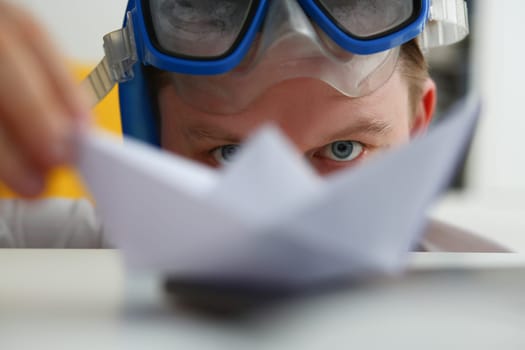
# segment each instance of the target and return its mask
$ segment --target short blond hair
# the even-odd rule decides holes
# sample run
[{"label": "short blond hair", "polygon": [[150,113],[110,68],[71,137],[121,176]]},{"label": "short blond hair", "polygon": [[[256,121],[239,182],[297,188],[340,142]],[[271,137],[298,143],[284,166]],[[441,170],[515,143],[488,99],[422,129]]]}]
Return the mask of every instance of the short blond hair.
[{"label": "short blond hair", "polygon": [[397,68],[401,74],[407,81],[409,90],[409,102],[415,114],[418,102],[422,96],[424,83],[429,77],[429,69],[428,64],[415,38],[401,46],[400,55]]}]

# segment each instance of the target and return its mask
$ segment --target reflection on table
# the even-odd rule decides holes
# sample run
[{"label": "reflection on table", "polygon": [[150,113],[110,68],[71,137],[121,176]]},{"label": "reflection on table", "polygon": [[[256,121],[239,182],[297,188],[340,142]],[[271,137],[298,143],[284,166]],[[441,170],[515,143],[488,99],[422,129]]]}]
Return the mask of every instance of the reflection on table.
[{"label": "reflection on table", "polygon": [[525,254],[471,254],[413,253],[408,273],[402,276],[376,279],[360,283],[348,284],[309,295],[298,296],[261,307],[240,315],[227,317],[202,312],[181,303],[179,299],[164,292],[160,276],[142,274],[126,275],[118,252],[110,250],[0,250],[0,349],[170,349],[177,348],[200,349],[300,349],[340,348],[383,349],[441,349],[445,348],[470,349],[500,348],[509,349],[525,349]]}]

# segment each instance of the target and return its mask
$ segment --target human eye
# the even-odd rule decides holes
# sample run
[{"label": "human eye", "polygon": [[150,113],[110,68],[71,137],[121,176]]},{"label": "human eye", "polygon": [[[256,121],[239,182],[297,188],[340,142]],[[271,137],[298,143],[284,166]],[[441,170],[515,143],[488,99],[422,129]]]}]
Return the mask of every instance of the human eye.
[{"label": "human eye", "polygon": [[336,141],[326,145],[320,150],[319,156],[338,162],[348,162],[353,160],[357,158],[363,154],[364,150],[364,145],[356,141],[346,140],[344,141]]},{"label": "human eye", "polygon": [[215,161],[221,165],[224,165],[233,161],[236,156],[237,152],[239,151],[241,146],[237,144],[227,144],[229,145],[225,145],[217,147],[211,151],[211,154]]}]

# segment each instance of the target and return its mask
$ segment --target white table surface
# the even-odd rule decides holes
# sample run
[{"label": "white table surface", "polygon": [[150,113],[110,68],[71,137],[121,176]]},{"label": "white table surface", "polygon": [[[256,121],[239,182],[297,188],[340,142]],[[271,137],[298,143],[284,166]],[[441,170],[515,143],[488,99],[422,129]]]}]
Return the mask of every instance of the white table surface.
[{"label": "white table surface", "polygon": [[218,318],[200,314],[176,304],[161,291],[156,276],[126,276],[118,251],[109,250],[0,250],[0,349],[250,349],[445,349],[525,349],[525,254],[471,254],[413,253],[409,274],[396,279],[369,282],[277,304],[239,318]]}]

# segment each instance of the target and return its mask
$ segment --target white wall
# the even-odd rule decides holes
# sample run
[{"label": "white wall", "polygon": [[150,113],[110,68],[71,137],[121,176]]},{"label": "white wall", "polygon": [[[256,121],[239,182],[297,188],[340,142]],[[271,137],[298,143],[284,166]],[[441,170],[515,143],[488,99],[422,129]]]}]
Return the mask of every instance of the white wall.
[{"label": "white wall", "polygon": [[473,24],[472,87],[480,91],[484,99],[483,113],[468,164],[467,172],[468,190],[464,193],[450,194],[443,199],[434,212],[435,216],[499,241],[517,251],[525,251],[525,110],[523,106],[525,101],[525,69],[524,65],[525,49],[523,37],[524,32],[522,15],[525,10],[525,0],[476,0],[476,16]]},{"label": "white wall", "polygon": [[475,23],[475,29],[473,59],[473,86],[480,88],[485,99],[484,111],[472,156],[468,177],[473,187],[480,189],[509,190],[520,190],[525,192],[525,111],[524,107],[525,97],[525,54],[523,16],[525,9],[525,0],[477,0],[478,17]]},{"label": "white wall", "polygon": [[90,63],[97,63],[103,56],[102,39],[103,35],[121,27],[127,0],[15,0],[7,0],[24,6],[37,16],[46,26],[61,48],[69,57]]}]

